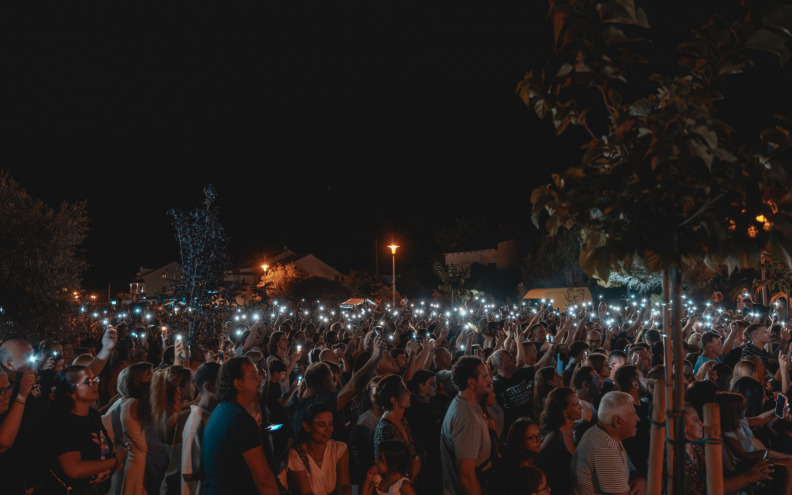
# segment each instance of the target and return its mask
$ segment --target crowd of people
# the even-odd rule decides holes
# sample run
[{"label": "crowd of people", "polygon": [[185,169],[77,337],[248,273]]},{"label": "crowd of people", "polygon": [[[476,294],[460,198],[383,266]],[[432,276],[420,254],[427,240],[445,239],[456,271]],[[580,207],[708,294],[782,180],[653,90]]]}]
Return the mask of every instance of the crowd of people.
[{"label": "crowd of people", "polygon": [[[220,319],[201,318],[198,311],[140,305],[136,310],[94,318],[84,331],[57,339],[32,342],[10,336],[0,346],[0,491],[5,494],[338,494],[637,494],[646,493],[652,388],[665,375],[663,313],[655,303],[629,298],[614,303],[556,305],[551,301],[493,304],[478,298],[447,309],[435,303],[405,302],[398,307],[340,308],[270,303],[267,307],[235,309]],[[688,494],[706,492],[702,421],[705,403],[720,405],[725,492],[792,494],[792,423],[784,401],[789,395],[790,327],[783,314],[745,300],[735,308],[685,301],[682,321],[685,353],[685,477]]]}]

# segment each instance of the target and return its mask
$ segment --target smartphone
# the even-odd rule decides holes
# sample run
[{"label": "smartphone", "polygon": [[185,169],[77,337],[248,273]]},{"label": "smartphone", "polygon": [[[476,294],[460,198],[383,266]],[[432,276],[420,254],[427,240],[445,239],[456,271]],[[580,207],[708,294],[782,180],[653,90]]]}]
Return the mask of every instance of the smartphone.
[{"label": "smartphone", "polygon": [[776,401],[775,414],[779,418],[783,418],[785,410],[788,404],[788,398],[782,394],[778,394]]},{"label": "smartphone", "polygon": [[281,424],[272,424],[263,429],[264,432],[270,432],[275,431],[280,429],[285,425]]}]

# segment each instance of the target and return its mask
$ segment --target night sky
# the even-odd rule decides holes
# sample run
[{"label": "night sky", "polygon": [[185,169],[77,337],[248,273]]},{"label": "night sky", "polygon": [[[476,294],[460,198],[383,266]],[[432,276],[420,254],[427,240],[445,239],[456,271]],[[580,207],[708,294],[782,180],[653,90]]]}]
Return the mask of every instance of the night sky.
[{"label": "night sky", "polygon": [[[544,59],[549,37],[545,2],[529,1],[510,7],[435,5],[412,7],[365,6],[343,10],[337,6],[262,7],[259,11],[178,9],[97,10],[70,6],[59,12],[1,12],[0,53],[4,64],[0,135],[0,163],[31,195],[52,205],[86,198],[92,222],[86,248],[91,268],[85,275],[85,287],[124,290],[139,266],[156,267],[178,258],[166,210],[170,208],[190,209],[201,201],[203,184],[214,184],[237,266],[258,261],[262,251],[286,244],[297,253],[311,253],[344,271],[350,268],[373,270],[375,240],[382,246],[394,235],[402,246],[400,264],[427,264],[436,249],[433,233],[446,220],[462,215],[480,214],[528,226],[531,188],[549,180],[549,173],[575,162],[575,135],[556,141],[550,123],[538,121],[513,93],[519,79]],[[707,18],[690,11],[689,25],[699,25]],[[674,29],[688,29],[678,21]]]}]

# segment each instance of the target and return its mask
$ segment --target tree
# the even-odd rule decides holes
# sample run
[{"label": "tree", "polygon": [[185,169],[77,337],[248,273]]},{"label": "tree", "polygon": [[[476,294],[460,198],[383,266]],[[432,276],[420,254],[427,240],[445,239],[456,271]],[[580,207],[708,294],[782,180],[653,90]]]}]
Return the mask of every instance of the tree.
[{"label": "tree", "polygon": [[278,297],[285,298],[292,298],[294,295],[294,287],[301,282],[308,279],[308,275],[297,267],[294,263],[288,263],[286,264],[278,264],[268,268],[265,274],[263,275],[258,287],[263,288],[269,298],[274,298]]},{"label": "tree", "polygon": [[201,206],[195,208],[187,213],[173,209],[168,211],[179,247],[182,271],[181,279],[175,288],[175,294],[189,306],[191,316],[188,320],[190,344],[197,338],[198,321],[206,321],[203,317],[215,311],[219,298],[220,286],[230,262],[230,258],[227,252],[228,239],[220,220],[218,208],[214,204],[216,197],[215,191],[210,184],[204,187],[204,200]]},{"label": "tree", "polygon": [[73,291],[80,291],[82,274],[87,267],[82,247],[88,231],[87,205],[85,201],[73,203],[62,203],[56,211],[48,207],[42,202],[33,198],[5,171],[0,171],[0,304],[2,308],[0,319],[4,334],[14,328],[16,332],[25,335],[48,337],[58,336],[65,329],[70,302],[74,300]]},{"label": "tree", "polygon": [[453,264],[445,265],[438,261],[434,261],[433,266],[435,274],[441,282],[438,288],[439,292],[449,294],[451,298],[451,303],[453,307],[455,298],[468,298],[471,292],[463,286],[470,277],[470,266],[466,265],[460,266]]},{"label": "tree", "polygon": [[[735,142],[732,127],[717,117],[717,106],[728,100],[725,79],[750,68],[752,57],[759,51],[776,55],[782,64],[790,57],[786,46],[792,26],[792,7],[779,2],[744,2],[738,18],[731,22],[713,15],[692,39],[678,43],[680,69],[643,77],[646,72],[649,19],[633,0],[583,1],[549,1],[553,30],[553,48],[544,70],[528,73],[516,90],[540,118],[549,117],[559,135],[575,125],[585,133],[581,163],[551,177],[552,183],[532,191],[532,220],[553,235],[562,227],[580,227],[585,237],[580,256],[581,267],[591,275],[607,282],[612,271],[631,268],[636,260],[650,273],[661,272],[667,303],[666,322],[674,344],[674,382],[673,413],[669,417],[670,438],[682,438],[681,412],[683,355],[680,324],[681,269],[703,263],[711,269],[723,264],[730,271],[749,264],[758,265],[761,251],[767,249],[790,265],[792,197],[787,166],[792,140],[782,121],[776,127],[760,132],[758,145]],[[676,483],[674,493],[684,492],[684,460],[681,442],[668,449],[676,464],[669,472]]]}]

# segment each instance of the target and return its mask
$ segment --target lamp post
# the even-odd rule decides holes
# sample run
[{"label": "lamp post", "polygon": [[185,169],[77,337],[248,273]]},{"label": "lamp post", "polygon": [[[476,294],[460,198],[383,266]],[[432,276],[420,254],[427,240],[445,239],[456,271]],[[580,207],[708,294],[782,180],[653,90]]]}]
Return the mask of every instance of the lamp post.
[{"label": "lamp post", "polygon": [[261,267],[262,268],[265,273],[269,267],[270,266],[266,264],[262,264]]},{"label": "lamp post", "polygon": [[392,288],[393,306],[394,310],[396,306],[395,299],[396,295],[395,290],[395,255],[396,249],[400,246],[392,244],[388,246],[392,252]]}]

